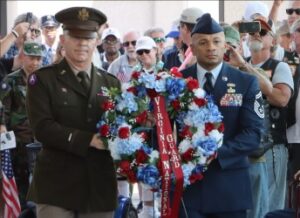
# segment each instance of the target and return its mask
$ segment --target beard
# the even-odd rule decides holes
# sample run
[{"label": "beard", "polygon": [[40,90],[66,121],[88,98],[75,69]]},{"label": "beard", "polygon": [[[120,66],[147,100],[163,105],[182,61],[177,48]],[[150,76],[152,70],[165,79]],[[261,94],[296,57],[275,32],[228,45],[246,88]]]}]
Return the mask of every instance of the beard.
[{"label": "beard", "polygon": [[254,52],[258,52],[258,51],[262,50],[263,46],[263,43],[257,40],[252,40],[254,41],[249,41],[248,44],[249,50]]}]

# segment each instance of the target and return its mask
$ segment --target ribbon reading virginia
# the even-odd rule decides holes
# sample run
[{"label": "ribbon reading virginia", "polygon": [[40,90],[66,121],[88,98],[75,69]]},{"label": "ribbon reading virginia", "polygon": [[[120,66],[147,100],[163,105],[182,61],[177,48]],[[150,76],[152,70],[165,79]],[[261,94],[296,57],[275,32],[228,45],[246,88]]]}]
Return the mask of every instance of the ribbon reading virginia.
[{"label": "ribbon reading virginia", "polygon": [[[156,120],[157,132],[159,148],[162,165],[162,189],[161,212],[161,218],[174,218],[178,216],[180,201],[182,195],[183,189],[183,173],[181,168],[180,157],[173,136],[170,122],[168,114],[165,108],[165,101],[164,97],[160,95],[154,98],[154,113]],[[170,209],[170,196],[171,180],[170,178],[173,171],[176,179],[174,195],[172,207]]]}]

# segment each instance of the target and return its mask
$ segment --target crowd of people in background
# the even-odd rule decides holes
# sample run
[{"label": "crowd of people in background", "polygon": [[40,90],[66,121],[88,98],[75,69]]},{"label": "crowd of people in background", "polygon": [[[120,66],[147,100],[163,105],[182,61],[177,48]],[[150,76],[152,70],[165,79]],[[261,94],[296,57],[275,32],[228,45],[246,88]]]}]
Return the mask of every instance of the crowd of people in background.
[{"label": "crowd of people in background", "polygon": [[[300,179],[300,98],[298,98],[300,79],[300,1],[294,0],[288,2],[288,7],[283,9],[283,1],[274,0],[271,8],[259,1],[251,1],[247,2],[243,18],[231,24],[224,22],[217,23],[199,8],[186,8],[174,19],[169,32],[159,27],[149,27],[143,34],[133,27],[122,35],[118,28],[109,26],[109,21],[101,24],[97,31],[88,30],[90,35],[84,36],[80,35],[75,37],[86,37],[95,39],[96,45],[91,58],[93,65],[105,73],[117,78],[120,83],[129,82],[133,71],[156,72],[162,69],[169,70],[175,66],[185,74],[199,79],[199,83],[203,85],[199,77],[205,80],[205,70],[203,60],[219,53],[223,56],[213,67],[219,68],[219,63],[225,63],[228,71],[233,72],[237,69],[248,75],[254,76],[261,93],[255,93],[257,86],[253,84],[249,85],[251,91],[244,93],[250,99],[254,92],[256,104],[251,108],[263,122],[260,139],[255,149],[245,153],[248,148],[242,144],[254,137],[249,129],[253,123],[244,116],[239,117],[245,123],[232,125],[241,125],[240,130],[235,130],[233,144],[239,142],[240,146],[233,146],[233,152],[242,152],[238,155],[247,157],[247,164],[238,158],[227,165],[220,161],[218,166],[212,165],[218,173],[223,174],[239,170],[239,174],[243,174],[242,168],[247,168],[250,184],[247,180],[234,181],[238,183],[244,181],[244,186],[249,185],[249,198],[239,199],[237,195],[221,201],[228,201],[221,207],[211,205],[198,208],[201,212],[209,215],[204,217],[240,217],[254,218],[294,216],[294,212],[285,210],[288,206],[288,199],[294,199],[298,196],[288,196],[289,183]],[[46,70],[51,66],[58,66],[71,56],[66,40],[67,36],[58,36],[59,28],[73,36],[81,27],[65,22],[65,18],[59,17],[63,22],[58,22],[55,15],[46,15],[39,18],[30,12],[16,16],[13,26],[7,35],[0,40],[0,99],[4,108],[0,123],[0,132],[14,131],[16,137],[17,147],[12,150],[13,169],[17,183],[22,211],[29,207],[26,198],[31,182],[28,167],[28,159],[25,146],[37,140],[30,124],[26,103],[28,83],[36,83],[31,74],[39,69]],[[159,217],[159,208],[153,203],[157,197],[150,191],[139,185],[139,194],[140,202],[137,207],[140,218]],[[118,194],[131,197],[130,185],[124,178],[118,177]],[[257,22],[261,28],[254,32],[240,31],[240,23]],[[183,197],[198,201],[194,194],[202,195],[198,190],[204,187],[196,186]],[[201,50],[205,43],[212,47],[211,54],[204,55],[206,51]],[[278,13],[281,9],[286,11],[286,20],[278,20]],[[213,84],[217,84],[218,73],[212,67]],[[246,188],[237,184],[235,190],[225,190],[229,192],[235,192]],[[224,31],[225,48],[219,46]],[[166,47],[166,40],[173,41],[171,46]],[[247,79],[246,87],[252,80],[252,76]],[[194,70],[199,73],[195,76],[190,69]],[[242,134],[249,139],[241,140]],[[240,211],[247,210],[245,216]],[[193,203],[187,207],[195,208]],[[240,212],[232,214],[232,210]],[[191,215],[190,218],[201,216]],[[236,76],[241,80],[245,78]],[[220,194],[215,190],[215,195]],[[179,217],[185,217],[183,213]],[[89,80],[94,78],[90,75]]]}]

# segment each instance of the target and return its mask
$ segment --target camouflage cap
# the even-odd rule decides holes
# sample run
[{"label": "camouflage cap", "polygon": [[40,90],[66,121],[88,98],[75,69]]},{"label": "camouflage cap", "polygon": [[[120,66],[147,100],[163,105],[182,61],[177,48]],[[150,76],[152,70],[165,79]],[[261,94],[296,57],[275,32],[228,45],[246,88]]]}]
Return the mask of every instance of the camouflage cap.
[{"label": "camouflage cap", "polygon": [[236,46],[239,45],[240,41],[240,35],[238,31],[233,27],[228,25],[223,27],[225,36],[225,40],[226,42]]},{"label": "camouflage cap", "polygon": [[23,47],[23,51],[25,55],[32,56],[42,56],[40,57],[44,56],[44,45],[40,44],[42,43],[32,42],[25,42]]}]

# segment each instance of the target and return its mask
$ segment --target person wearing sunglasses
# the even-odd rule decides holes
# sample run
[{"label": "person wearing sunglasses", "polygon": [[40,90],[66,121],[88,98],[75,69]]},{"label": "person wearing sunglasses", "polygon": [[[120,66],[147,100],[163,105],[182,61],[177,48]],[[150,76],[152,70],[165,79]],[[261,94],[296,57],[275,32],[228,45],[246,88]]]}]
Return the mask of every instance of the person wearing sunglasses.
[{"label": "person wearing sunglasses", "polygon": [[164,30],[162,28],[156,27],[157,28],[152,28],[145,31],[144,36],[148,36],[152,38],[156,44],[157,45],[158,55],[158,56],[161,61],[162,57],[165,47],[165,42],[166,42]]},{"label": "person wearing sunglasses", "polygon": [[288,16],[288,23],[290,27],[291,27],[296,20],[300,18],[300,1],[294,0],[288,2],[289,6],[286,9],[286,13]]},{"label": "person wearing sunglasses", "polygon": [[[156,73],[163,68],[162,64],[163,65],[159,58],[157,45],[154,40],[150,37],[146,36],[142,36],[137,40],[136,45],[136,49],[135,49],[140,66],[140,70],[145,72],[152,73]],[[153,192],[149,189],[148,189],[143,186],[141,186],[140,192],[142,204],[142,209],[140,213],[139,212],[139,217],[144,218],[154,218],[159,217],[159,212],[157,208],[154,204]],[[150,135],[154,135],[153,140],[150,141],[155,141],[153,147],[157,143],[155,139],[156,134],[155,130],[154,132],[149,134]]]},{"label": "person wearing sunglasses", "polygon": [[124,34],[123,39],[123,43],[122,43],[124,50],[124,54],[122,55],[111,63],[108,69],[108,72],[114,75],[122,82],[127,82],[129,81],[131,77],[131,73],[133,72],[134,68],[138,62],[137,61],[137,55],[135,51],[135,48],[137,40],[140,36],[140,33],[134,30],[133,30]]},{"label": "person wearing sunglasses", "polygon": [[251,55],[246,61],[235,52],[235,56],[240,67],[245,72],[254,75],[258,78],[261,91],[264,97],[263,105],[263,109],[265,113],[264,120],[265,125],[259,148],[250,155],[249,154],[250,166],[249,171],[251,180],[253,200],[254,204],[253,208],[248,211],[248,218],[264,217],[267,212],[284,208],[285,202],[287,171],[287,162],[288,158],[286,145],[286,108],[294,88],[293,80],[291,71],[289,67],[286,63],[278,61],[271,57],[272,46],[274,46],[274,33],[266,18],[261,17],[254,20],[260,22],[261,27],[261,31],[249,34],[248,43]]}]

